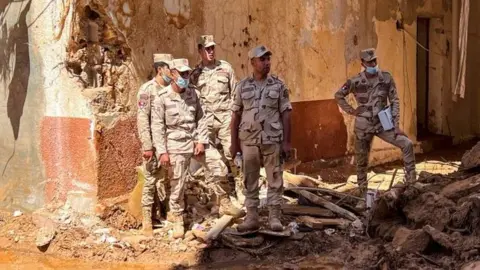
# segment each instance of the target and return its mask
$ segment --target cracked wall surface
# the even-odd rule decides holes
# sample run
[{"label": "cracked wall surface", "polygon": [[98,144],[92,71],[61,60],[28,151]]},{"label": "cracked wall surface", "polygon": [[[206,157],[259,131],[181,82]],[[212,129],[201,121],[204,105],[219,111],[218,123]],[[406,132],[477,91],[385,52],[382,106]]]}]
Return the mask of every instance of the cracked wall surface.
[{"label": "cracked wall surface", "polygon": [[[132,189],[136,182],[135,168],[141,161],[135,121],[136,103],[135,97],[139,86],[152,76],[152,54],[157,53],[171,53],[176,57],[188,58],[192,66],[199,61],[195,41],[200,34],[214,34],[217,44],[217,57],[231,63],[239,79],[249,75],[251,70],[247,56],[248,51],[257,44],[265,44],[273,51],[272,71],[284,79],[290,90],[293,104],[293,144],[303,162],[352,154],[354,141],[353,118],[342,113],[333,99],[333,93],[350,77],[361,71],[358,55],[361,48],[376,47],[378,54],[380,67],[391,72],[396,82],[401,102],[401,127],[416,142],[416,53],[419,48],[415,42],[417,16],[431,18],[433,48],[440,56],[430,58],[431,75],[430,79],[429,124],[432,131],[461,140],[480,134],[476,71],[480,63],[479,25],[477,16],[471,16],[468,50],[466,98],[452,101],[450,86],[450,69],[452,36],[451,21],[451,0],[261,0],[75,0],[34,0],[10,1],[0,0],[0,70],[3,98],[0,102],[0,124],[5,127],[0,134],[0,162],[2,173],[0,180],[0,206],[34,209],[49,202],[68,200],[69,192],[83,192],[86,197],[105,198],[121,195]],[[399,158],[399,151],[376,139],[370,161],[377,163]],[[480,3],[471,0],[471,15],[480,12]],[[398,20],[408,33],[397,30]]]}]

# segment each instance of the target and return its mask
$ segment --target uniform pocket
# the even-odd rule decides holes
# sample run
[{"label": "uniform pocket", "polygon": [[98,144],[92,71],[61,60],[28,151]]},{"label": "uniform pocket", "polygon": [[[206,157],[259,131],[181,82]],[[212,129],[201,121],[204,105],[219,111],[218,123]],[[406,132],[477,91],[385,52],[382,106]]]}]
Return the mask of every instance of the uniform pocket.
[{"label": "uniform pocket", "polygon": [[248,110],[254,107],[254,102],[255,92],[253,91],[249,91],[247,92],[243,92],[242,91],[241,96],[243,103],[244,110]]},{"label": "uniform pocket", "polygon": [[274,142],[280,142],[282,139],[283,130],[282,125],[278,122],[272,122],[274,123],[269,123],[269,125],[266,125],[265,133],[267,134],[267,140]]},{"label": "uniform pocket", "polygon": [[224,76],[218,76],[217,79],[217,86],[220,93],[224,94],[228,94],[229,92],[228,82],[229,82],[228,78]]},{"label": "uniform pocket", "polygon": [[278,108],[278,102],[280,94],[278,90],[270,90],[267,94],[264,102],[267,107],[276,108]]}]

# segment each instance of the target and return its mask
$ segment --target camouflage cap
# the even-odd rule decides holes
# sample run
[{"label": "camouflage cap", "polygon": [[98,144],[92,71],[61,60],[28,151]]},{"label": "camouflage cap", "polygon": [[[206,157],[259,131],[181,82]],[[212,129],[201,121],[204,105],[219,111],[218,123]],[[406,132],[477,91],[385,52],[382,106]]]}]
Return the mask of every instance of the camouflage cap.
[{"label": "camouflage cap", "polygon": [[173,56],[170,54],[154,54],[153,57],[154,63],[157,63],[162,62],[166,63],[170,65],[172,60],[173,60]]},{"label": "camouflage cap", "polygon": [[205,48],[216,45],[216,42],[215,44],[213,35],[203,35],[198,38],[197,43],[198,45],[202,45]]},{"label": "camouflage cap", "polygon": [[365,61],[368,62],[376,59],[377,57],[376,52],[374,48],[371,48],[363,50],[360,53],[360,58]]},{"label": "camouflage cap", "polygon": [[249,59],[255,58],[256,57],[260,57],[268,53],[269,54],[271,55],[272,54],[270,50],[265,46],[263,45],[259,45],[261,46],[258,46],[249,51],[248,55]]},{"label": "camouflage cap", "polygon": [[172,60],[172,64],[170,68],[178,70],[180,72],[190,71],[193,70],[189,67],[189,63],[188,59],[182,58],[178,58],[180,59],[176,59]]}]

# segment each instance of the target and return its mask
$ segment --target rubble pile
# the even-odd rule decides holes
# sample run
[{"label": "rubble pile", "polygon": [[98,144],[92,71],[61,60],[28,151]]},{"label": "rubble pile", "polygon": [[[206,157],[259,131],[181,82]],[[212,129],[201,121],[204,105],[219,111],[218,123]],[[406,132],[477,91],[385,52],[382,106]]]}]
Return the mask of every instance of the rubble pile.
[{"label": "rubble pile", "polygon": [[[69,205],[50,205],[31,214],[16,211],[9,213],[0,213],[0,248],[34,249],[38,252],[60,256],[99,261],[123,261],[188,266],[204,264],[222,268],[234,261],[239,262],[243,265],[254,265],[253,269],[271,269],[272,265],[282,268],[309,267],[316,265],[331,265],[333,269],[458,269],[473,269],[480,261],[480,143],[464,155],[461,163],[447,163],[438,170],[432,170],[438,163],[421,163],[416,166],[421,170],[417,182],[406,185],[406,189],[396,201],[387,200],[383,194],[393,183],[403,179],[402,173],[396,169],[387,173],[371,173],[369,187],[373,195],[367,199],[359,195],[359,189],[353,177],[343,184],[329,184],[318,178],[290,173],[286,167],[284,173],[284,203],[282,207],[284,231],[274,232],[268,229],[266,198],[267,185],[265,172],[261,170],[260,213],[261,229],[240,234],[235,227],[242,221],[227,215],[219,216],[215,203],[216,199],[202,181],[203,176],[201,171],[193,169],[185,196],[188,205],[185,221],[186,234],[184,239],[172,239],[172,224],[167,220],[160,218],[154,222],[154,237],[146,237],[140,232],[141,220],[128,208],[139,203],[128,202],[133,196],[98,203],[95,216],[75,212]],[[233,202],[241,205],[244,198],[241,193],[231,194]]]},{"label": "rubble pile", "polygon": [[451,269],[460,269],[462,265],[480,259],[480,165],[480,143],[464,154],[461,164],[456,172],[445,175],[422,172],[416,182],[407,187],[401,198],[393,204],[381,198],[377,202],[368,230],[369,234],[373,237],[379,237],[388,242],[385,251],[385,262],[393,269],[417,265],[423,265],[428,268]]}]

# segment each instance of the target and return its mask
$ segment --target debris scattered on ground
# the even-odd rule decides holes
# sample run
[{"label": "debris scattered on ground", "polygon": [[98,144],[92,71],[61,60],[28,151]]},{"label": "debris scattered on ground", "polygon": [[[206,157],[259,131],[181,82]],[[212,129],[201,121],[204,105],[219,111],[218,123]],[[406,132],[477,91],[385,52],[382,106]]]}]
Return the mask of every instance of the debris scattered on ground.
[{"label": "debris scattered on ground", "polygon": [[[476,146],[465,154],[462,165],[450,162],[423,162],[422,168],[428,171],[419,172],[418,180],[413,184],[407,185],[405,191],[396,202],[388,200],[382,194],[403,174],[389,169],[384,177],[378,172],[369,174],[373,178],[368,188],[378,193],[371,199],[372,207],[368,212],[356,205],[366,203],[364,198],[359,197],[355,181],[349,179],[347,183],[333,185],[313,177],[286,172],[282,223],[286,226],[283,232],[268,231],[268,211],[266,207],[259,208],[261,228],[253,232],[238,232],[235,227],[242,221],[229,216],[218,216],[218,212],[212,202],[215,198],[201,183],[202,174],[198,173],[190,179],[186,197],[189,202],[185,219],[185,238],[174,240],[172,236],[172,224],[164,220],[156,221],[153,238],[141,235],[139,219],[127,211],[126,203],[99,203],[96,216],[90,216],[75,212],[69,205],[51,205],[32,214],[21,214],[9,213],[0,215],[0,248],[20,248],[35,245],[45,253],[96,261],[160,262],[158,254],[162,254],[162,261],[180,262],[185,266],[205,263],[222,262],[260,258],[264,261],[293,268],[318,260],[320,254],[337,259],[333,264],[350,269],[363,269],[370,267],[384,269],[414,268],[437,269],[458,269],[462,264],[464,269],[472,269],[480,260],[480,225],[480,166],[474,162],[480,148]],[[262,169],[261,180],[265,186],[265,173]]]}]

